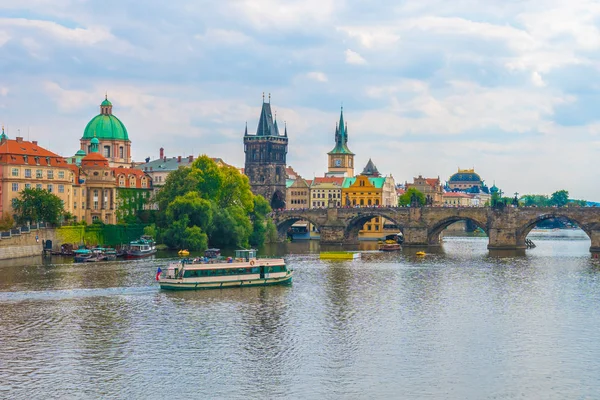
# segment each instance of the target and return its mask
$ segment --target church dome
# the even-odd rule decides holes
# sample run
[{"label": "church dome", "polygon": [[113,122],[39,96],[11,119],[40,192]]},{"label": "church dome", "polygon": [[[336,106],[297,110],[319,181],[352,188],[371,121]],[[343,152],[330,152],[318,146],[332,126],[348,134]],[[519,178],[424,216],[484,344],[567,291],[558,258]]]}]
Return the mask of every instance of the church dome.
[{"label": "church dome", "polygon": [[459,168],[459,171],[451,176],[449,180],[449,182],[480,182],[482,181],[480,176],[476,173],[475,173],[473,169],[467,170],[460,170]]},{"label": "church dome", "polygon": [[95,137],[102,140],[118,140],[129,141],[127,130],[124,125],[116,116],[112,115],[112,103],[106,98],[100,105],[101,113],[92,119],[86,126],[82,139],[91,139]]}]

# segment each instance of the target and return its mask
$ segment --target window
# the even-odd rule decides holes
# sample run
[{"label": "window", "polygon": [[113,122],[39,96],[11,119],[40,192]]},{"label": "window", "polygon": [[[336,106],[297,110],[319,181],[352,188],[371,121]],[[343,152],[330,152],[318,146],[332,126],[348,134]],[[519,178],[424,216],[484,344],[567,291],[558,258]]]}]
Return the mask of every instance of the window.
[{"label": "window", "polygon": [[31,178],[31,169],[25,169],[25,178]]},{"label": "window", "polygon": [[27,183],[25,185],[25,189],[30,189],[31,188],[31,184]]},{"label": "window", "polygon": [[17,168],[12,168],[12,176],[14,177],[18,177],[19,175],[19,169]]},{"label": "window", "polygon": [[37,170],[36,171],[36,178],[40,178],[39,179],[43,178],[43,170],[39,169]]},{"label": "window", "polygon": [[58,178],[60,179],[64,179],[65,177],[65,172],[63,171],[59,171],[58,174]]},{"label": "window", "polygon": [[76,209],[77,209],[77,202],[74,202],[73,204],[73,208]]},{"label": "window", "polygon": [[47,178],[50,179],[54,179],[54,177],[53,170],[48,170],[47,173]]},{"label": "window", "polygon": [[19,190],[19,184],[17,183],[12,183],[12,191],[14,192],[18,192]]},{"label": "window", "polygon": [[77,188],[73,188],[73,195],[76,196],[77,196]]},{"label": "window", "polygon": [[92,216],[92,221],[96,221],[100,218],[96,215]]},{"label": "window", "polygon": [[122,145],[119,149],[119,156],[120,158],[124,158],[124,149]]},{"label": "window", "polygon": [[84,200],[81,205],[81,208],[84,209],[85,209],[86,204]]},{"label": "window", "polygon": [[48,184],[47,187],[48,192],[52,193],[53,191],[53,186],[52,184]]},{"label": "window", "polygon": [[36,184],[36,189],[40,189],[41,191],[42,187],[42,184]]},{"label": "window", "polygon": [[103,153],[104,157],[109,158],[110,156],[110,146],[104,146],[103,149]]},{"label": "window", "polygon": [[64,185],[58,185],[58,193],[64,193]]},{"label": "window", "polygon": [[146,178],[142,178],[141,180],[141,184],[142,188],[146,188],[147,187],[147,183]]}]

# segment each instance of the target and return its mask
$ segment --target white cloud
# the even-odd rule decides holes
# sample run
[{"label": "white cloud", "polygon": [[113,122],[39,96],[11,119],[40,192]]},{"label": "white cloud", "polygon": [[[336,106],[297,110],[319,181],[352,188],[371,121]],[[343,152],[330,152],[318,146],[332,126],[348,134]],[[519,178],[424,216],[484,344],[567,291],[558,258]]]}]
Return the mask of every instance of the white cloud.
[{"label": "white cloud", "polygon": [[346,63],[356,65],[363,65],[367,64],[367,61],[358,53],[349,49],[348,48],[345,52],[345,57]]},{"label": "white cloud", "polygon": [[535,71],[533,71],[531,75],[531,78],[532,82],[535,86],[542,87],[546,86],[546,85],[542,77],[539,72]]},{"label": "white cloud", "polygon": [[337,28],[337,30],[346,33],[349,37],[356,38],[363,47],[371,49],[374,48],[384,48],[393,45],[400,40],[400,35],[398,33],[398,28],[394,27],[354,26],[346,26]]},{"label": "white cloud", "polygon": [[312,80],[314,80],[320,82],[327,82],[328,80],[327,75],[322,72],[317,71],[313,71],[308,73],[307,72],[307,77]]}]

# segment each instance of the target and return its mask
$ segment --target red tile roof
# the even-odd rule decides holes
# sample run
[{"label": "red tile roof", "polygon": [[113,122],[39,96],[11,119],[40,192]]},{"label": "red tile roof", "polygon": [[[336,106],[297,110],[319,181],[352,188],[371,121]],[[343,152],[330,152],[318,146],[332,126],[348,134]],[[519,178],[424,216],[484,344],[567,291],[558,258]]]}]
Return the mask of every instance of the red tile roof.
[{"label": "red tile roof", "polygon": [[[140,189],[147,189],[151,188],[151,178],[143,171],[138,169],[132,168],[117,167],[112,169],[114,175],[117,179],[117,186],[119,183],[119,178],[122,174],[125,178],[125,187],[130,188],[130,178],[132,175],[135,176],[135,187]],[[146,177],[147,183],[146,188],[143,188],[141,184],[141,178]]]},{"label": "red tile roof", "polygon": [[315,177],[313,181],[314,184],[329,183],[333,183],[342,186],[344,179],[343,177]]},{"label": "red tile roof", "polygon": [[81,165],[84,167],[109,167],[108,160],[103,156],[99,153],[88,153],[81,161]]},{"label": "red tile roof", "polygon": [[37,145],[37,142],[23,141],[21,137],[16,140],[3,140],[0,144],[0,164],[25,165],[29,165],[34,166],[39,165],[59,167],[67,167],[68,164],[64,158],[56,154]]}]

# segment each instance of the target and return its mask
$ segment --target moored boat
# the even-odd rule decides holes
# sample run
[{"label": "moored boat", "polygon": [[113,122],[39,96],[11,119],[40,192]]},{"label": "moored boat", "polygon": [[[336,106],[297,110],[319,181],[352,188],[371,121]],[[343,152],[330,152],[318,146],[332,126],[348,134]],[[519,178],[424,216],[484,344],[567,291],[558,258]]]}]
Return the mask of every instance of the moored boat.
[{"label": "moored boat", "polygon": [[392,244],[386,243],[379,245],[379,250],[382,251],[397,251],[401,250],[401,248],[400,244],[396,243]]},{"label": "moored boat", "polygon": [[186,257],[189,256],[190,252],[186,249],[182,250],[181,249],[178,253],[178,255],[182,257]]},{"label": "moored boat", "polygon": [[130,242],[129,247],[125,255],[125,258],[130,259],[141,258],[145,257],[150,256],[156,253],[156,246],[154,240],[149,236],[142,236],[140,239]]},{"label": "moored boat", "polygon": [[159,270],[156,277],[161,289],[174,290],[190,290],[224,288],[254,286],[279,285],[291,284],[293,271],[288,269],[283,258],[257,258],[256,249],[249,250],[236,250],[235,257],[224,260],[200,258],[195,260],[184,259],[179,262],[169,264],[165,271]]}]

